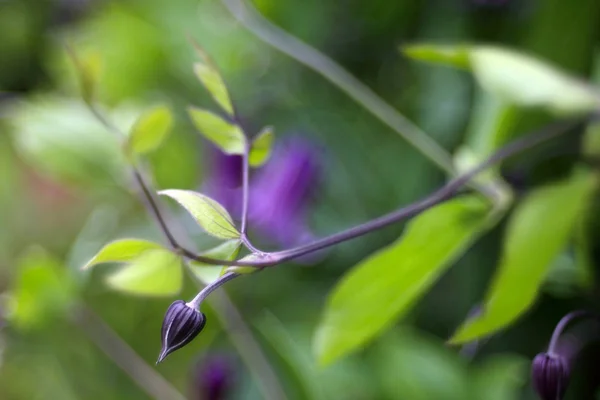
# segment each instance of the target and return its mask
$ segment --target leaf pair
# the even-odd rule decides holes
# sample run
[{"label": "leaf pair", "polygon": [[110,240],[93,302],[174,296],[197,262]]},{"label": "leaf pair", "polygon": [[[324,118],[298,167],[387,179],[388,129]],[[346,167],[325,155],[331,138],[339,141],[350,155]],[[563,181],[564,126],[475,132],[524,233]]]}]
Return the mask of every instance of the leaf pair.
[{"label": "leaf pair", "polygon": [[194,44],[201,61],[194,64],[194,71],[197,77],[213,98],[226,114],[226,119],[212,112],[196,107],[188,107],[188,113],[195,126],[203,136],[229,155],[242,155],[246,150],[246,146],[250,146],[249,153],[249,163],[253,166],[260,166],[267,160],[270,154],[274,135],[271,127],[266,127],[262,129],[251,143],[247,145],[247,139],[242,129],[236,121],[235,111],[228,91],[224,81],[217,68],[207,55],[198,45]]}]

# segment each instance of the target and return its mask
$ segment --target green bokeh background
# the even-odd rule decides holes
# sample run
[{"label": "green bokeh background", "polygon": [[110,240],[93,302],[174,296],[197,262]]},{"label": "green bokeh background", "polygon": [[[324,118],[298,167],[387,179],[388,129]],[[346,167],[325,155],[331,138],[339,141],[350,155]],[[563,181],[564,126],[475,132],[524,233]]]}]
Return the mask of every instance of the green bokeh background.
[{"label": "green bokeh background", "polygon": [[[126,125],[146,106],[166,101],[175,111],[175,129],[165,145],[148,162],[157,187],[197,189],[208,172],[202,142],[184,113],[188,103],[215,108],[210,98],[195,79],[191,67],[194,57],[187,35],[199,42],[219,65],[246,125],[255,131],[269,123],[279,136],[301,134],[324,148],[324,169],[310,213],[309,225],[322,236],[375,217],[424,196],[444,181],[445,174],[397,135],[318,74],[263,43],[241,26],[218,0],[173,0],[73,1],[7,0],[0,2],[0,91],[0,289],[3,314],[10,315],[18,299],[21,314],[0,330],[0,399],[153,399],[101,349],[103,344],[114,349],[119,336],[133,352],[116,352],[144,363],[153,373],[132,367],[147,378],[159,373],[182,394],[194,398],[195,369],[212,354],[228,354],[237,373],[229,398],[258,399],[263,398],[248,364],[243,363],[214,310],[208,309],[209,325],[193,343],[158,367],[153,365],[159,350],[162,315],[174,298],[146,299],[131,297],[110,290],[102,282],[108,268],[85,273],[78,270],[105,242],[127,235],[161,241],[161,234],[138,200],[114,139],[92,117],[77,96],[77,83],[63,45],[99,52],[105,63],[98,96],[116,120]],[[578,284],[576,266],[570,253],[563,254],[549,277],[538,304],[518,322],[486,343],[473,361],[467,361],[443,343],[482,296],[497,261],[502,224],[466,253],[407,317],[366,348],[325,369],[318,368],[312,356],[311,339],[329,290],[345,271],[368,254],[397,238],[403,226],[397,225],[336,247],[318,264],[310,267],[290,264],[232,282],[226,290],[265,353],[290,399],[534,399],[528,380],[530,358],[543,350],[558,319],[569,310],[597,304],[596,285],[590,277],[585,292]],[[600,66],[598,55],[600,4],[597,0],[478,1],[456,0],[351,0],[339,2],[255,0],[254,5],[269,20],[330,56],[452,153],[476,129],[473,122],[485,97],[466,72],[409,61],[398,52],[399,45],[422,41],[447,43],[484,42],[515,47],[540,57],[583,79],[592,79]],[[523,190],[564,175],[576,155],[537,156],[512,162],[506,171]],[[550,119],[543,112],[519,110],[508,136],[523,133]],[[583,366],[574,376],[569,399],[585,399],[592,381]],[[202,250],[214,243],[181,214],[181,220]],[[587,224],[593,250],[599,227],[593,211]],[[196,288],[188,281],[180,298],[192,298]],[[576,137],[567,145],[577,149]]]}]

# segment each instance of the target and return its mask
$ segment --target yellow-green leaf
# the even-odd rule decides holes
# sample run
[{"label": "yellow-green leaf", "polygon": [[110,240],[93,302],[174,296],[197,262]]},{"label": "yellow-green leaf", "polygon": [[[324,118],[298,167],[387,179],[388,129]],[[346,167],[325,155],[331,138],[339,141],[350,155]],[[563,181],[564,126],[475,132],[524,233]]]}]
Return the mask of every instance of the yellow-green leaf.
[{"label": "yellow-green leaf", "polygon": [[316,354],[321,364],[328,364],[342,356],[363,346],[408,311],[414,304],[433,284],[452,262],[468,248],[484,229],[488,221],[488,209],[479,198],[472,196],[451,200],[427,210],[410,222],[400,239],[369,257],[350,270],[335,287],[329,296],[325,311],[317,330],[314,343]]},{"label": "yellow-green leaf", "polygon": [[535,190],[520,203],[512,215],[506,230],[502,255],[498,270],[483,305],[481,314],[463,324],[451,340],[452,343],[464,343],[492,333],[512,323],[532,305],[549,267],[551,263],[564,247],[569,239],[579,215],[585,207],[595,186],[595,178],[587,171],[578,171],[570,179]]},{"label": "yellow-green leaf", "polygon": [[120,262],[130,262],[145,252],[151,250],[163,249],[163,247],[156,243],[139,239],[120,239],[107,244],[81,269],[85,269],[101,263]]},{"label": "yellow-green leaf", "polygon": [[264,127],[259,133],[253,141],[251,147],[249,157],[249,161],[250,165],[256,167],[261,165],[265,163],[268,159],[271,153],[273,141],[274,141],[274,133],[272,127]]},{"label": "yellow-green leaf", "polygon": [[463,67],[470,67],[481,86],[506,102],[522,106],[535,107],[545,107],[559,114],[578,114],[597,110],[600,106],[600,97],[597,91],[591,86],[536,58],[519,52],[503,48],[491,46],[452,46],[419,45],[406,48],[406,54],[417,59]]},{"label": "yellow-green leaf", "polygon": [[171,189],[159,192],[159,194],[173,198],[190,213],[199,225],[208,233],[216,237],[223,239],[235,239],[239,238],[240,234],[235,227],[232,219],[224,207],[214,200],[200,193],[186,190]]},{"label": "yellow-green leaf", "polygon": [[198,78],[214,99],[228,115],[233,116],[234,112],[233,106],[225,83],[216,66],[212,60],[208,56],[199,46],[195,44],[195,48],[202,61],[194,64],[194,72]]},{"label": "yellow-green leaf", "polygon": [[[201,280],[206,285],[210,284],[220,277],[224,271],[224,266],[206,264],[196,261],[191,261],[189,264],[191,270],[197,278]],[[214,259],[229,260],[234,260],[239,252],[241,242],[238,240],[229,240],[206,252],[202,253],[203,256],[209,257]]]},{"label": "yellow-green leaf", "polygon": [[224,152],[228,154],[244,154],[246,140],[244,134],[238,125],[232,123],[209,111],[194,107],[189,107],[188,112],[194,124],[203,136],[216,145]]},{"label": "yellow-green leaf", "polygon": [[128,150],[134,153],[141,154],[150,152],[158,148],[168,135],[172,124],[172,116],[168,107],[164,106],[158,106],[149,110],[140,116],[132,128],[128,140]]},{"label": "yellow-green leaf", "polygon": [[76,70],[79,80],[81,89],[82,97],[86,103],[91,103],[94,99],[98,83],[102,68],[102,62],[100,54],[93,51],[88,51],[78,55],[74,50],[69,50],[69,55],[70,55]]},{"label": "yellow-green leaf", "polygon": [[108,285],[117,290],[136,295],[155,296],[169,296],[177,294],[181,289],[183,281],[183,275],[181,266],[181,262],[178,256],[164,249],[150,250],[145,252],[121,269],[109,276],[106,281]]}]

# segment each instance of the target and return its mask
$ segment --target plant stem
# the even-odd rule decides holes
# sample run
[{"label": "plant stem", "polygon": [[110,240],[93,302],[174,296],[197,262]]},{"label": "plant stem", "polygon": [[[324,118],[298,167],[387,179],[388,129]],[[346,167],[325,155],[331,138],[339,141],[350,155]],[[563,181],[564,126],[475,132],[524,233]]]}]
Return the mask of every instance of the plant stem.
[{"label": "plant stem", "polygon": [[207,296],[215,290],[227,282],[237,277],[238,275],[237,273],[227,272],[214,281],[210,284],[206,286],[198,293],[195,298],[186,304],[196,309],[198,309]]},{"label": "plant stem", "polygon": [[500,149],[483,162],[466,173],[450,181],[445,185],[425,198],[402,208],[370,221],[346,230],[315,241],[309,244],[270,254],[279,263],[305,255],[363,235],[410,217],[414,216],[432,206],[454,197],[463,186],[468,183],[471,179],[490,166],[557,136],[563,133],[580,121],[563,121],[544,128],[537,132],[517,140]]},{"label": "plant stem", "polygon": [[570,323],[577,319],[585,317],[592,317],[595,315],[590,312],[585,310],[577,310],[579,311],[574,311],[564,316],[559,322],[555,328],[548,349],[548,354],[552,356],[556,354],[556,350],[560,337],[567,326]]},{"label": "plant stem", "polygon": [[240,231],[243,237],[246,237],[247,225],[249,202],[249,158],[250,144],[248,138],[246,134],[244,148],[244,152],[242,156],[242,207],[241,226]]}]

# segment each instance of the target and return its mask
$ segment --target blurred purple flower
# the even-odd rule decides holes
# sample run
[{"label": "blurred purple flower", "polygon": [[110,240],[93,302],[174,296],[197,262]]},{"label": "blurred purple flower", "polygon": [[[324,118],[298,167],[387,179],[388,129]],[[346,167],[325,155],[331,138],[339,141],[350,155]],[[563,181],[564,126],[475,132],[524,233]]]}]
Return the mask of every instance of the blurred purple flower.
[{"label": "blurred purple flower", "polygon": [[306,220],[309,201],[314,193],[320,168],[317,149],[314,145],[299,138],[293,138],[275,148],[272,157],[268,162],[257,174],[250,187],[250,208],[249,217],[253,228],[262,235],[284,246],[290,246],[311,240],[313,236],[306,224]]},{"label": "blurred purple flower", "polygon": [[231,358],[220,354],[211,354],[204,357],[196,366],[192,380],[191,399],[196,400],[220,400],[230,398],[232,390],[235,384],[236,376],[235,366]]},{"label": "blurred purple flower", "polygon": [[[310,240],[313,236],[306,223],[309,201],[315,189],[321,168],[318,148],[310,142],[295,136],[276,146],[269,161],[252,176],[250,183],[249,226],[262,236],[283,246],[293,246]],[[213,148],[211,155],[211,174],[205,184],[203,191],[226,207],[233,216],[239,218],[241,211],[241,156],[228,156]]]}]

